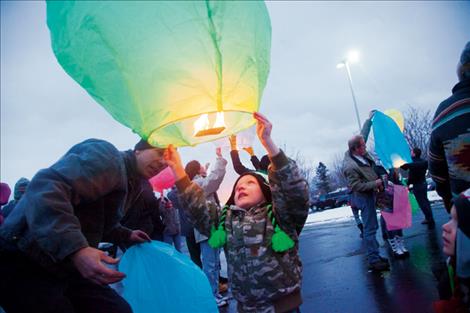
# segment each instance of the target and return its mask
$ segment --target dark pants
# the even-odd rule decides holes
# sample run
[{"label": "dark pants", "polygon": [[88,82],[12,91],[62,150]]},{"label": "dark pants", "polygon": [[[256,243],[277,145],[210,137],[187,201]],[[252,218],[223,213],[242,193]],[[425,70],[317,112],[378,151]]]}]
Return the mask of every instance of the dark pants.
[{"label": "dark pants", "polygon": [[194,231],[190,231],[188,235],[187,237],[186,235],[186,242],[187,246],[191,259],[196,265],[202,269],[201,253],[200,244],[196,242],[194,234]]},{"label": "dark pants", "polygon": [[425,182],[417,184],[413,184],[413,188],[412,190],[421,209],[426,219],[427,220],[432,223],[434,222],[433,214],[431,208],[429,201],[427,197],[427,186]]},{"label": "dark pants", "polygon": [[108,286],[97,285],[84,278],[77,272],[72,273],[66,278],[58,278],[22,254],[0,252],[0,306],[8,313],[80,313],[101,313],[105,312],[120,313],[132,313],[132,310],[127,302],[112,289]]}]

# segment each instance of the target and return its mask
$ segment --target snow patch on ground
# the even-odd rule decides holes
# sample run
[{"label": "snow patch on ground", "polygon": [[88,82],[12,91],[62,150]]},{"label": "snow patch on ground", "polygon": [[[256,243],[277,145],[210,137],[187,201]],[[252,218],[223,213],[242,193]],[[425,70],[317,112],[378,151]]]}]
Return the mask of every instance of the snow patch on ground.
[{"label": "snow patch on ground", "polygon": [[[309,214],[305,225],[307,226],[310,224],[319,224],[335,222],[352,221],[354,220],[353,214],[350,206],[345,206],[323,211],[315,212]],[[438,195],[436,191],[428,191],[428,198],[431,203],[432,202],[442,201],[442,198]]]},{"label": "snow patch on ground", "polygon": [[353,216],[352,211],[350,206],[345,206],[318,212],[316,212],[309,214],[305,225],[311,224],[326,223],[352,220]]}]

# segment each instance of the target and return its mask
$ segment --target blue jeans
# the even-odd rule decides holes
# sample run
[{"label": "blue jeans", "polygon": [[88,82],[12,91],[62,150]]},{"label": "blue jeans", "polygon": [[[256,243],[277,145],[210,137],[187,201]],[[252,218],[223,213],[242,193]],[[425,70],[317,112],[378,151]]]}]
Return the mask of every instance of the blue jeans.
[{"label": "blue jeans", "polygon": [[180,234],[174,235],[170,235],[164,234],[163,236],[163,240],[164,242],[174,246],[177,251],[181,252],[181,238]]},{"label": "blue jeans", "polygon": [[219,249],[214,249],[210,247],[207,240],[200,242],[200,246],[202,258],[202,268],[208,279],[214,296],[218,295],[218,289],[220,266]]},{"label": "blue jeans", "polygon": [[351,208],[356,224],[357,225],[363,224],[362,223],[362,221],[359,216],[359,209],[357,207],[353,206],[351,206]]},{"label": "blue jeans", "polygon": [[361,213],[362,220],[364,228],[364,235],[363,239],[366,246],[366,253],[369,264],[377,263],[380,259],[379,254],[379,245],[376,238],[376,234],[378,227],[377,215],[376,211],[375,200],[375,194],[361,194],[355,193],[355,202],[356,206],[360,209]]}]

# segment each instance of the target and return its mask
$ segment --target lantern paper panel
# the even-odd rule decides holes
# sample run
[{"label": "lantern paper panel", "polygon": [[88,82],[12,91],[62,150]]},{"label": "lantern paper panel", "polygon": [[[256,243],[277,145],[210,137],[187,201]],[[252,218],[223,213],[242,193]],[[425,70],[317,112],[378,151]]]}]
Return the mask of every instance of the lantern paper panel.
[{"label": "lantern paper panel", "polygon": [[375,151],[382,163],[384,167],[388,169],[392,168],[398,168],[403,164],[411,162],[411,158],[410,149],[403,134],[400,130],[396,122],[390,117],[377,110],[373,117],[372,124],[375,142]]},{"label": "lantern paper panel", "polygon": [[[171,143],[177,146],[194,145],[224,137],[247,128],[255,123],[251,113],[259,110],[259,105],[269,72],[271,36],[270,19],[264,2],[258,1],[96,1],[47,1],[47,23],[50,30],[53,51],[64,70],[118,121],[130,128],[153,145],[163,147]],[[194,128],[203,121],[208,121],[201,130]]]}]

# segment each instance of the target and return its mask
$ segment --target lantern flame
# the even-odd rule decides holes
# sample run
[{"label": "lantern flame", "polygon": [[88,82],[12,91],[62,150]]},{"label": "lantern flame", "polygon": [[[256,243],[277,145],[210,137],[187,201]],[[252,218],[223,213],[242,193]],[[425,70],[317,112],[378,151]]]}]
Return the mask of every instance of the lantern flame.
[{"label": "lantern flame", "polygon": [[401,157],[395,154],[393,154],[392,157],[393,167],[395,168],[399,168],[406,163]]},{"label": "lantern flame", "polygon": [[223,127],[225,128],[226,126],[224,120],[224,113],[222,112],[217,112],[216,115],[216,120],[214,126],[213,126],[214,128]]},{"label": "lantern flame", "polygon": [[194,135],[197,135],[197,133],[203,130],[207,130],[209,127],[209,121],[208,114],[202,114],[194,123]]},{"label": "lantern flame", "polygon": [[210,135],[215,135],[219,134],[227,128],[224,121],[224,112],[216,112],[216,120],[212,128],[209,128],[209,119],[208,114],[202,114],[194,123],[194,137],[198,137]]}]

